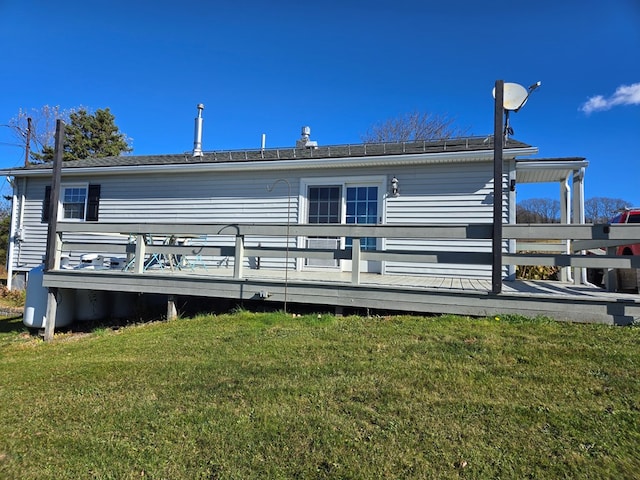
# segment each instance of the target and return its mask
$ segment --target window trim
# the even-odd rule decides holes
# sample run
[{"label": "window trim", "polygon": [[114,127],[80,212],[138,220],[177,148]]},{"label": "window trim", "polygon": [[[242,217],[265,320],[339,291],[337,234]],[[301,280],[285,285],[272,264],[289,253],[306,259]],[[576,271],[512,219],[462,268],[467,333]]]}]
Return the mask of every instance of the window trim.
[{"label": "window trim", "polygon": [[[58,221],[75,222],[82,222],[86,221],[87,213],[87,208],[89,192],[89,188],[88,183],[62,183],[60,189],[59,210],[58,208],[59,216]],[[64,202],[65,194],[68,189],[84,189],[85,193],[83,213],[83,218],[65,218]]]},{"label": "window trim", "polygon": [[[377,175],[365,176],[364,175],[349,177],[306,177],[300,179],[298,218],[298,224],[307,224],[309,210],[308,199],[308,188],[316,186],[341,186],[340,224],[346,225],[346,188],[352,186],[360,186],[369,185],[378,187],[378,200],[380,208],[378,214],[379,218],[377,224],[382,224],[386,223],[386,211],[387,185],[391,176],[387,175]],[[310,269],[304,265],[304,258],[298,258],[296,268],[298,270]],[[297,237],[297,248],[305,248],[305,241],[306,237]],[[345,248],[345,237],[340,237],[340,248]],[[381,248],[385,249],[385,238],[381,239]],[[339,269],[342,270],[344,262],[340,261]]]},{"label": "window trim", "polygon": [[[77,222],[81,222],[98,221],[99,217],[99,209],[101,190],[101,184],[92,184],[88,182],[72,182],[60,184],[60,195],[58,209],[58,221]],[[64,218],[64,212],[63,203],[65,191],[69,188],[86,188],[86,193],[83,218]],[[50,210],[50,203],[51,185],[45,186],[45,194],[43,202],[42,218],[42,222],[46,224],[49,220]]]}]

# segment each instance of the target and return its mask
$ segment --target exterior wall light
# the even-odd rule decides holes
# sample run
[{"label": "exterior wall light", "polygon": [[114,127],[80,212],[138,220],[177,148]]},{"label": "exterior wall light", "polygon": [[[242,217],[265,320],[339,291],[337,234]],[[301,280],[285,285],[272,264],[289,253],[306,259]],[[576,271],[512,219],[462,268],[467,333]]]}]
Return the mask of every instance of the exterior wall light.
[{"label": "exterior wall light", "polygon": [[399,182],[397,178],[398,177],[393,176],[391,180],[391,190],[392,196],[396,197],[399,196]]}]

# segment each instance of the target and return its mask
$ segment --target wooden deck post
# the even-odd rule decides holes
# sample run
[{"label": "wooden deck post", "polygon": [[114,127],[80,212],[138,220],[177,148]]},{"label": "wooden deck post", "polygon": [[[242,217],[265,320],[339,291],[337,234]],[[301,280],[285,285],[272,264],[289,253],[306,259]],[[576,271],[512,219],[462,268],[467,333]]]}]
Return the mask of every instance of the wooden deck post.
[{"label": "wooden deck post", "polygon": [[178,298],[174,295],[170,295],[168,296],[167,305],[167,320],[173,320],[177,318],[178,314],[177,315],[176,298]]},{"label": "wooden deck post", "polygon": [[143,273],[144,267],[144,260],[145,256],[146,246],[145,238],[143,234],[138,234],[136,237],[135,258],[134,273],[139,274]]},{"label": "wooden deck post", "polygon": [[243,278],[243,272],[244,250],[244,235],[236,235],[235,248],[234,273],[234,279],[239,279]]},{"label": "wooden deck post", "polygon": [[[584,199],[584,183],[585,167],[581,167],[580,169],[573,172],[572,181],[573,181],[572,188],[573,192],[572,201],[572,223],[577,224],[585,224]],[[574,268],[573,273],[574,285],[582,284],[587,282],[587,268]]]},{"label": "wooden deck post", "polygon": [[[53,270],[59,269],[60,264],[61,235],[57,231],[57,225],[61,184],[61,175],[64,146],[64,123],[59,118],[56,122],[55,143],[52,177],[47,235],[47,246],[45,264],[45,272]],[[53,339],[57,312],[57,288],[49,288],[48,293],[45,330],[44,340],[49,341]]]},{"label": "wooden deck post", "polygon": [[[568,183],[568,178],[560,182],[560,224],[570,224],[571,222],[570,214],[571,210],[571,194]],[[559,280],[562,282],[568,282],[570,275],[570,267],[561,267],[559,270]],[[563,240],[563,249],[561,253],[566,254],[570,254],[570,240]]]},{"label": "wooden deck post", "polygon": [[352,283],[356,285],[360,284],[361,258],[361,245],[360,238],[352,238]]},{"label": "wooden deck post", "polygon": [[45,319],[45,328],[44,341],[51,341],[54,336],[55,326],[57,311],[57,293],[58,289],[54,287],[48,288],[47,305]]},{"label": "wooden deck post", "polygon": [[[613,268],[606,268],[604,272],[606,290],[610,292],[616,292],[618,288],[618,282],[617,269]],[[606,251],[607,255],[615,256],[616,254],[617,247],[607,247]]]}]

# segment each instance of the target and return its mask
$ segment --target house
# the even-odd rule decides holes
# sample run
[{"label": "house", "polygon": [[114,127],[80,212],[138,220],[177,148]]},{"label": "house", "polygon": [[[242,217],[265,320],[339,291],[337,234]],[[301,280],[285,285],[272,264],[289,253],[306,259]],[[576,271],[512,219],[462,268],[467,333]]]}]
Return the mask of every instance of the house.
[{"label": "house", "polygon": [[[133,155],[97,159],[91,158],[65,163],[62,169],[59,219],[68,222],[166,222],[197,223],[378,224],[491,224],[493,220],[493,170],[494,148],[492,138],[474,137],[428,142],[320,146],[309,138],[310,131],[305,126],[302,138],[292,147],[236,151],[202,152],[198,141],[193,152],[164,155]],[[46,249],[49,190],[52,178],[52,165],[42,164],[1,170],[13,184],[12,218],[8,262],[8,284],[14,288],[23,288],[29,270],[40,264]],[[564,222],[581,223],[584,170],[588,163],[582,158],[556,159],[527,159],[538,152],[537,148],[513,139],[507,139],[503,150],[503,223],[515,223],[516,184],[535,182],[559,182],[562,195],[563,217]],[[491,265],[404,263],[388,260],[364,262],[363,271],[383,274],[428,275],[442,277],[491,278]],[[361,240],[362,249],[390,250],[491,252],[491,240],[397,239],[372,238]],[[350,270],[350,260],[296,259],[288,260],[288,267],[300,271],[321,269]],[[296,238],[290,244],[300,248],[350,248],[351,238]],[[248,259],[246,268],[283,269],[285,259]],[[266,237],[250,239],[261,246],[282,246],[284,240]],[[211,267],[228,266],[228,258],[212,257],[203,260]],[[77,264],[83,252],[69,251],[70,263]],[[515,252],[515,241],[504,241],[504,252]],[[513,276],[513,267],[504,267],[504,277]],[[576,191],[571,203],[571,188]]]}]

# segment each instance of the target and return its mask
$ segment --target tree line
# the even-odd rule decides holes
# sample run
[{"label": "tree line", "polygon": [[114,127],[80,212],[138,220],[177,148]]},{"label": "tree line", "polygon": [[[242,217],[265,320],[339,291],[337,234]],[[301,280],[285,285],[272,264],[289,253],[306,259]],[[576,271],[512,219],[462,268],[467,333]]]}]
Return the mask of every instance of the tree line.
[{"label": "tree line", "polygon": [[[516,219],[517,223],[560,223],[560,201],[547,198],[532,198],[518,202],[516,209]],[[586,223],[608,223],[620,210],[631,207],[631,203],[625,200],[615,198],[601,197],[593,197],[585,200],[585,219]]]}]

